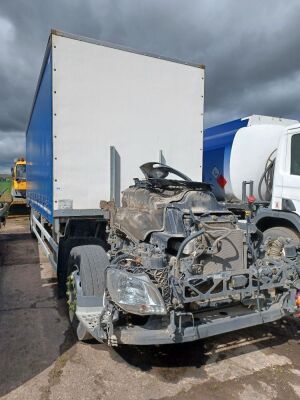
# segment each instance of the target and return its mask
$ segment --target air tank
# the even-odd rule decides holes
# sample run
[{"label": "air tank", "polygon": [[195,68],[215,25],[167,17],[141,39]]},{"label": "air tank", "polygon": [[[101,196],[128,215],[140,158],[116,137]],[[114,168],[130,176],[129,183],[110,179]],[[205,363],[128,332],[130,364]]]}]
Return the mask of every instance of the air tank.
[{"label": "air tank", "polygon": [[265,180],[261,179],[266,170],[276,158],[276,151],[281,136],[288,126],[298,123],[298,121],[286,119],[255,115],[235,120],[206,129],[204,133],[203,174],[203,181],[211,184],[214,193],[219,201],[238,202],[242,200],[242,195],[243,181],[253,181],[253,193],[256,199],[261,200],[269,200],[270,192],[266,186]]}]

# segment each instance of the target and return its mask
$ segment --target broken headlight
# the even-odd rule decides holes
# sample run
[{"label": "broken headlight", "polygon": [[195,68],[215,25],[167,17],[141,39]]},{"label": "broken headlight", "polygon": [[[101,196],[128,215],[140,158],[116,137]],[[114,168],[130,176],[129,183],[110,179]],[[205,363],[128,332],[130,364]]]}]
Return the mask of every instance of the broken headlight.
[{"label": "broken headlight", "polygon": [[111,299],[125,311],[131,313],[141,315],[162,315],[166,314],[166,310],[164,302],[159,291],[152,283],[146,274],[134,274],[124,271],[112,268],[107,268],[107,288],[111,297]]}]

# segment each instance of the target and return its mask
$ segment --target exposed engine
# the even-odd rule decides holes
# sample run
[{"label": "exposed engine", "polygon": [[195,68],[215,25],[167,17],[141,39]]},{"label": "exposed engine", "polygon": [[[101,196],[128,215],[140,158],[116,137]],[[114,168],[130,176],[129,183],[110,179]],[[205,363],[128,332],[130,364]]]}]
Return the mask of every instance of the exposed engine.
[{"label": "exposed engine", "polygon": [[[298,256],[295,252],[289,259],[284,256],[284,243],[267,243],[264,247],[261,233],[249,222],[243,225],[239,224],[235,216],[224,207],[218,203],[207,184],[193,182],[178,171],[161,164],[149,163],[141,167],[146,179],[141,181],[136,179],[134,185],[123,192],[122,207],[112,211],[109,239],[111,247],[111,264],[108,279],[109,283],[114,269],[126,271],[154,284],[162,298],[165,308],[133,309],[134,313],[142,315],[153,314],[165,314],[165,311],[176,310],[192,311],[238,300],[242,302],[259,296],[261,304],[270,301],[271,295],[268,291],[286,285],[287,274],[291,282],[298,279],[296,264],[293,260]],[[176,174],[181,180],[165,179],[170,173]],[[121,309],[130,312],[130,307],[123,306],[120,300],[119,305]],[[123,287],[130,281],[124,275]]]}]

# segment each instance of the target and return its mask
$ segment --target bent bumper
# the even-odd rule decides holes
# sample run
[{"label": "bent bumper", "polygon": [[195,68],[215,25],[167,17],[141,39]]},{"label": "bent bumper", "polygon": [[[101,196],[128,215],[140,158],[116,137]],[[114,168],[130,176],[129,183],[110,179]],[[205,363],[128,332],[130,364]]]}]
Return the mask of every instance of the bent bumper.
[{"label": "bent bumper", "polygon": [[200,321],[191,326],[182,327],[180,330],[177,326],[176,332],[171,332],[169,327],[156,329],[151,320],[142,327],[139,326],[115,328],[114,333],[118,342],[123,344],[146,345],[153,345],[179,343],[189,342],[221,334],[278,320],[287,314],[279,303],[276,303],[267,310],[261,311],[249,311],[246,307],[242,306],[226,308],[226,316],[223,310],[210,311],[202,314]]},{"label": "bent bumper", "polygon": [[119,325],[111,322],[111,336],[106,334],[110,329],[102,329],[104,310],[102,299],[95,297],[78,296],[76,315],[80,321],[95,339],[101,342],[105,340],[114,345],[122,344],[135,345],[155,345],[181,343],[189,342],[213,336],[271,322],[281,319],[283,316],[293,314],[297,309],[295,304],[293,291],[284,293],[279,300],[267,308],[260,311],[251,309],[240,304],[233,305],[229,307],[212,309],[204,312],[193,313],[177,313],[174,311],[169,315],[165,317],[151,316],[144,325],[140,326],[136,325]]}]

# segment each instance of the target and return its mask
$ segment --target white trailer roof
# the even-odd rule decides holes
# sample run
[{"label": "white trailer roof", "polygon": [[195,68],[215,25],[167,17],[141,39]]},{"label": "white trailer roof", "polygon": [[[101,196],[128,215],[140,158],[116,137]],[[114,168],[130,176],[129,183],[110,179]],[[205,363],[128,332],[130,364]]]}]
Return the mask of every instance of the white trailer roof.
[{"label": "white trailer roof", "polygon": [[193,66],[199,68],[205,69],[205,66],[202,64],[194,63],[189,61],[185,61],[180,59],[168,57],[148,52],[143,52],[136,50],[132,48],[121,45],[106,41],[99,40],[69,33],[54,29],[51,29],[51,33],[50,36],[49,41],[51,41],[53,35],[81,41],[88,43],[94,44],[111,48],[116,49],[141,55],[173,62],[181,64]]}]

